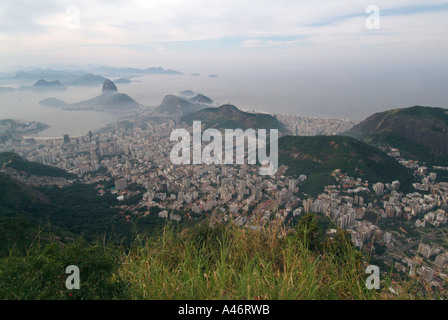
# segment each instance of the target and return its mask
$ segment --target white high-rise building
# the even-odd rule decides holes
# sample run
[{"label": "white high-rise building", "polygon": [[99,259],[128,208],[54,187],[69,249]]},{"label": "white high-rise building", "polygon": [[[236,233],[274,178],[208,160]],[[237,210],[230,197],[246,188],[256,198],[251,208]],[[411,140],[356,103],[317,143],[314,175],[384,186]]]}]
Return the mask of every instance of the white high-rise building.
[{"label": "white high-rise building", "polygon": [[376,194],[377,195],[382,195],[384,192],[384,184],[380,182],[377,183],[372,186],[374,191]]},{"label": "white high-rise building", "polygon": [[397,179],[396,181],[393,181],[392,184],[392,189],[398,191],[400,187],[400,183]]}]

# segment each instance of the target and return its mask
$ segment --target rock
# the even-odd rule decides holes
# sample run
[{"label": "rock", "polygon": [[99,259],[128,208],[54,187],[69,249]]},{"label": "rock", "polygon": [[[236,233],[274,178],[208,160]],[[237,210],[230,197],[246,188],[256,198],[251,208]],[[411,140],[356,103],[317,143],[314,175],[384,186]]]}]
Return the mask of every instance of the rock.
[{"label": "rock", "polygon": [[118,92],[118,90],[115,84],[111,80],[107,79],[106,79],[103,84],[102,89],[102,93],[109,92]]}]

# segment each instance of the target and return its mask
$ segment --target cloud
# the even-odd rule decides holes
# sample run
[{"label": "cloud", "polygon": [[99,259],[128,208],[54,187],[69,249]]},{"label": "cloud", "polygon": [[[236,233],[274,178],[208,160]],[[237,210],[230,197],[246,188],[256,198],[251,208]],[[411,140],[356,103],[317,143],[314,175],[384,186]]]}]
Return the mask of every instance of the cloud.
[{"label": "cloud", "polygon": [[[234,49],[270,49],[281,50],[281,54],[291,57],[316,54],[321,55],[324,49],[335,55],[335,50],[350,56],[350,52],[368,47],[374,52],[365,55],[383,54],[388,51],[398,55],[420,44],[416,51],[423,55],[422,47],[426,47],[427,54],[434,55],[432,49],[437,48],[439,56],[447,53],[447,46],[439,40],[448,33],[448,21],[442,17],[448,9],[447,1],[433,0],[423,3],[419,0],[378,0],[373,3],[381,9],[381,30],[369,32],[365,27],[366,8],[372,1],[330,0],[299,1],[295,0],[212,0],[194,0],[108,1],[102,0],[54,1],[46,0],[31,2],[20,0],[2,0],[0,15],[0,37],[5,48],[0,56],[22,56],[31,55],[35,52],[47,52],[53,50],[66,54],[79,52],[80,48],[109,47],[111,55],[114,46],[122,54],[124,49],[127,54],[159,51],[179,47],[187,52],[205,41],[211,44],[208,49],[218,51],[229,44],[228,39],[234,39]],[[79,29],[67,27],[67,19],[71,18],[67,9],[70,5],[79,9]],[[94,50],[92,56],[104,51]]]},{"label": "cloud", "polygon": [[255,39],[249,39],[241,41],[241,47],[248,48],[274,47],[286,47],[301,46],[306,44],[303,40],[275,40]]}]

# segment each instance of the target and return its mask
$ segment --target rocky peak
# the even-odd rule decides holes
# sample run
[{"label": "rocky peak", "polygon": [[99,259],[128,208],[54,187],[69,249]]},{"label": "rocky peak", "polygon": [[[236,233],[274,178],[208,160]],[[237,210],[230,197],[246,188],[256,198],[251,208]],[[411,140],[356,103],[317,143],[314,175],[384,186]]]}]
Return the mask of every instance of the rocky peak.
[{"label": "rocky peak", "polygon": [[102,89],[102,93],[109,92],[118,92],[118,90],[116,86],[112,80],[106,79],[103,84]]}]

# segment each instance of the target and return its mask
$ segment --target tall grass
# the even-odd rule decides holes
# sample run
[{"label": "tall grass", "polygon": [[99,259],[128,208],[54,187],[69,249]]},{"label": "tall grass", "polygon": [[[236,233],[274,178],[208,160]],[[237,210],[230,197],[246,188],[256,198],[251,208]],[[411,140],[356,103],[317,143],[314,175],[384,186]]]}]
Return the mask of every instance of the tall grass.
[{"label": "tall grass", "polygon": [[344,247],[328,247],[324,254],[313,252],[302,238],[295,234],[283,236],[281,230],[271,230],[255,231],[247,229],[238,229],[233,226],[215,226],[205,225],[177,234],[168,226],[160,238],[142,245],[137,245],[125,258],[119,271],[120,277],[129,283],[130,295],[138,299],[172,299],[176,300],[191,299],[267,299],[271,300],[322,299],[376,299],[379,295],[374,291],[366,290],[364,268],[355,249],[347,242]]},{"label": "tall grass", "polygon": [[[204,300],[340,300],[407,299],[437,299],[446,297],[446,292],[436,292],[416,279],[387,277],[382,281],[380,290],[368,290],[366,286],[366,260],[353,246],[344,232],[340,232],[330,239],[316,237],[318,229],[314,224],[304,224],[293,232],[286,233],[282,228],[270,227],[260,230],[238,228],[231,224],[211,226],[205,223],[180,231],[168,225],[161,234],[150,238],[141,236],[131,242],[132,247],[102,243],[89,244],[82,241],[65,245],[55,242],[48,244],[34,244],[25,255],[12,254],[0,260],[0,299],[65,299]],[[81,290],[68,290],[65,286],[65,268],[72,264],[77,265],[81,273]],[[390,293],[390,286],[399,294]]]}]

